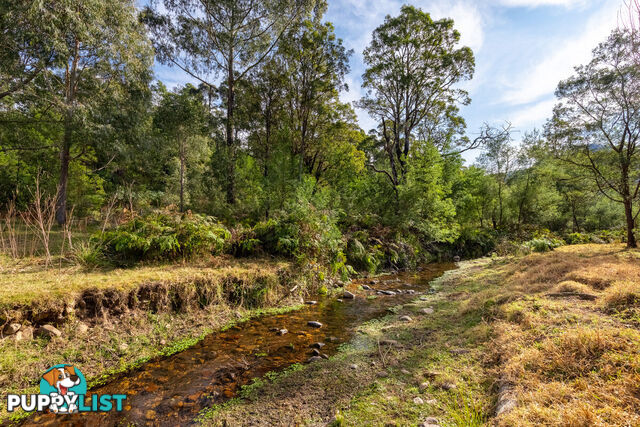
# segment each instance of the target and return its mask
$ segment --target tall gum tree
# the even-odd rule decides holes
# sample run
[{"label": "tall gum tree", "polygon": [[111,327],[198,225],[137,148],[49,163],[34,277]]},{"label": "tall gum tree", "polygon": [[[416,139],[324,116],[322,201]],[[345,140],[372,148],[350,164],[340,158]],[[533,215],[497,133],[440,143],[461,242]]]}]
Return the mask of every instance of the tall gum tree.
[{"label": "tall gum tree", "polygon": [[547,126],[548,136],[555,154],[564,161],[589,171],[600,192],[607,198],[623,205],[626,221],[627,247],[637,247],[634,230],[639,210],[634,211],[634,202],[638,200],[640,188],[640,154],[638,144],[640,137],[640,70],[635,63],[637,45],[628,31],[614,31],[607,40],[594,49],[591,63],[577,67],[573,76],[559,84],[556,93],[559,102],[554,109],[553,118]]},{"label": "tall gum tree", "polygon": [[[469,98],[465,91],[456,87],[457,83],[471,78],[474,70],[474,56],[469,47],[458,47],[460,36],[451,19],[433,20],[428,13],[412,6],[403,6],[400,15],[395,17],[387,16],[383,24],[374,30],[371,43],[364,51],[364,60],[367,68],[363,76],[363,83],[366,93],[359,105],[378,121],[389,165],[389,170],[380,170],[370,164],[373,169],[387,175],[397,195],[397,187],[405,181],[409,154],[416,135],[428,122],[457,121],[457,104],[468,104]],[[446,115],[449,119],[443,120]]]},{"label": "tall gum tree", "polygon": [[309,0],[155,0],[145,12],[145,21],[151,31],[158,58],[166,64],[177,67],[210,88],[215,88],[220,72],[225,90],[223,102],[226,113],[225,119],[227,159],[226,194],[227,202],[234,205],[236,198],[235,160],[238,143],[235,115],[236,107],[235,99],[237,83],[258,66],[273,52],[282,36],[288,28],[299,24],[301,18],[307,14],[313,2]]},{"label": "tall gum tree", "polygon": [[39,73],[32,86],[36,87],[34,97],[57,117],[62,127],[59,149],[60,168],[55,219],[60,224],[66,223],[69,173],[70,162],[82,156],[88,144],[86,128],[109,126],[105,123],[92,123],[92,118],[100,108],[101,101],[118,96],[118,90],[125,83],[148,75],[152,60],[151,49],[143,27],[139,22],[134,2],[130,0],[87,0],[80,2],[72,0],[47,2],[51,20],[48,24],[61,39],[51,45],[50,59]]}]

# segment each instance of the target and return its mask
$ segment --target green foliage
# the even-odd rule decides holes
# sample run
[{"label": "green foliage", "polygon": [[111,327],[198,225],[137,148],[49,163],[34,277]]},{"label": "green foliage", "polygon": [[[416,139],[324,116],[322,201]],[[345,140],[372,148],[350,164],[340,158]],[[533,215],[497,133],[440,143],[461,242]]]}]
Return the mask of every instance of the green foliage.
[{"label": "green foliage", "polygon": [[532,251],[537,252],[547,252],[552,250],[565,244],[562,240],[548,237],[541,237],[539,238],[535,238],[524,243],[523,246]]},{"label": "green foliage", "polygon": [[106,260],[117,265],[128,265],[143,261],[152,261],[186,259],[205,254],[218,254],[222,253],[225,241],[230,238],[230,234],[225,227],[218,223],[211,217],[193,214],[183,216],[164,214],[154,214],[141,218],[137,218],[114,229],[93,237],[92,242],[102,254]]},{"label": "green foliage", "polygon": [[453,244],[449,246],[449,255],[458,256],[462,258],[475,258],[485,256],[494,251],[497,244],[497,233],[494,231],[486,229],[476,229],[466,228],[461,231],[459,236]]}]

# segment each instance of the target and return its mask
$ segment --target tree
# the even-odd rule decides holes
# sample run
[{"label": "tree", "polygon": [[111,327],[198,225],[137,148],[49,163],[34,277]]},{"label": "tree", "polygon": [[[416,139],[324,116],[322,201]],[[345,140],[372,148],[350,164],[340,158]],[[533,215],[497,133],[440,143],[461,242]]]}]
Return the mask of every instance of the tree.
[{"label": "tree", "polygon": [[638,144],[640,136],[640,70],[633,61],[635,45],[628,32],[614,31],[607,40],[593,51],[593,58],[589,64],[576,67],[574,76],[560,83],[556,92],[559,102],[554,109],[554,116],[548,127],[549,136],[556,154],[562,160],[589,171],[600,192],[607,198],[624,206],[628,247],[637,247],[634,229],[638,213],[633,210],[634,201],[638,199],[640,188],[640,156]]},{"label": "tree", "polygon": [[516,150],[511,144],[511,137],[509,132],[503,132],[497,134],[496,138],[491,138],[487,140],[484,151],[478,159],[478,161],[485,169],[490,174],[494,177],[497,187],[497,204],[491,217],[494,229],[499,229],[503,227],[505,218],[504,217],[507,184],[507,180],[515,165],[516,159]]},{"label": "tree", "polygon": [[205,140],[207,112],[201,93],[190,84],[181,89],[165,93],[158,107],[155,112],[154,125],[160,133],[160,137],[164,139],[172,148],[171,152],[179,159],[179,189],[180,211],[185,212],[185,182],[189,158],[203,157],[199,154],[207,151]]},{"label": "tree", "polygon": [[[215,88],[214,81],[219,71],[223,73],[225,90],[224,101],[226,112],[227,179],[226,192],[227,203],[234,204],[236,196],[235,181],[235,165],[237,145],[237,132],[235,119],[236,103],[235,99],[237,82],[241,80],[271,54],[286,30],[299,22],[300,17],[306,13],[310,2],[302,0],[161,0],[165,14],[158,7],[145,9],[144,19],[152,33],[157,55],[160,61],[179,68],[210,88]],[[151,3],[157,4],[160,0]]]},{"label": "tree", "polygon": [[15,0],[0,3],[0,56],[0,99],[19,93],[24,89],[49,66],[53,63],[55,49],[64,41],[61,37],[60,31],[55,27],[55,7],[51,1],[36,2],[24,0]]},{"label": "tree", "polygon": [[469,47],[457,48],[461,35],[455,30],[451,19],[434,20],[426,13],[412,6],[403,6],[398,17],[387,16],[384,23],[375,29],[370,45],[364,50],[364,58],[367,68],[363,76],[363,86],[366,90],[366,95],[358,104],[379,121],[379,127],[389,165],[389,170],[381,170],[389,179],[394,188],[404,182],[411,145],[420,127],[435,128],[427,124],[447,123],[458,129],[457,104],[466,104],[470,101],[466,92],[455,87],[456,83],[471,78],[474,70],[474,57]]},{"label": "tree", "polygon": [[336,38],[332,23],[321,23],[323,10],[316,9],[312,18],[304,21],[302,25],[291,30],[283,38],[278,51],[282,59],[283,73],[286,79],[286,100],[288,115],[288,124],[292,132],[292,153],[298,157],[299,164],[298,179],[302,178],[303,172],[320,175],[323,168],[323,137],[336,122],[348,120],[349,111],[340,105],[338,96],[341,89],[348,89],[343,79],[349,70],[348,60],[351,53],[344,48],[341,39]]},{"label": "tree", "polygon": [[71,0],[55,2],[48,11],[47,27],[60,38],[46,45],[47,61],[38,61],[30,67],[38,71],[27,91],[24,87],[16,104],[35,121],[58,123],[62,129],[57,150],[60,163],[56,207],[56,220],[60,225],[66,222],[67,199],[70,163],[85,156],[92,156],[90,144],[105,137],[105,130],[110,126],[99,117],[101,102],[122,97],[124,84],[147,75],[151,64],[151,52],[143,27],[138,23],[136,8],[131,0],[116,0],[105,2],[98,0],[88,0],[81,3]]}]

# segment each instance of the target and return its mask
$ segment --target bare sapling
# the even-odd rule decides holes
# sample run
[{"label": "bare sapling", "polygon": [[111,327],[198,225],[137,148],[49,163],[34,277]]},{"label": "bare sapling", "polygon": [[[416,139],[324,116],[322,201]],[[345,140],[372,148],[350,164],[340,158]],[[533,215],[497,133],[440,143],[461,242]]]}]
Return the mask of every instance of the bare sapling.
[{"label": "bare sapling", "polygon": [[12,200],[8,203],[6,211],[2,217],[2,222],[0,225],[0,237],[2,241],[2,249],[4,253],[9,254],[12,258],[17,259],[19,254],[18,252],[18,248],[16,228],[16,219],[17,215],[16,210],[15,200]]},{"label": "bare sapling", "polygon": [[27,210],[21,214],[26,226],[34,231],[44,251],[47,267],[51,259],[50,242],[51,230],[55,220],[57,193],[53,196],[47,197],[43,194],[40,184],[39,175],[35,183],[35,192],[32,192],[33,202]]}]

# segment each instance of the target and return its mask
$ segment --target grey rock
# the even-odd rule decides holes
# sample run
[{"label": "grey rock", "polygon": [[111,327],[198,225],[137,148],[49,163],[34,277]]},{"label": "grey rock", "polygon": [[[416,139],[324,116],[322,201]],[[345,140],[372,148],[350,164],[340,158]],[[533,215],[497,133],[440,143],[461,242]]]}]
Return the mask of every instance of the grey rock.
[{"label": "grey rock", "polygon": [[429,382],[424,382],[419,385],[419,389],[422,393],[423,392],[429,388],[430,384]]},{"label": "grey rock", "polygon": [[419,311],[420,313],[429,315],[434,313],[434,309],[431,307],[426,307],[428,308],[424,308]]},{"label": "grey rock", "polygon": [[418,426],[421,427],[434,427],[439,426],[439,422],[437,418],[433,417],[428,417]]},{"label": "grey rock", "polygon": [[461,259],[459,255],[458,257],[457,255],[453,257],[453,261],[457,263],[458,261],[459,263]]},{"label": "grey rock", "polygon": [[447,391],[457,389],[457,385],[455,383],[449,382],[445,382],[440,386],[443,390]]},{"label": "grey rock", "polygon": [[288,333],[288,330],[283,328],[283,329],[278,330],[277,335],[281,335],[280,336],[284,335]]},{"label": "grey rock", "polygon": [[312,305],[313,305],[317,304],[317,301],[313,300],[308,300],[310,301],[305,301],[305,304]]},{"label": "grey rock", "polygon": [[321,353],[321,357],[324,359],[329,359],[329,356],[328,355],[323,353],[322,355]]},{"label": "grey rock", "polygon": [[322,360],[323,358],[319,356],[311,356],[307,361],[307,363],[310,363]]},{"label": "grey rock", "polygon": [[47,324],[37,328],[34,333],[37,336],[48,337],[52,338],[55,337],[59,337],[63,334],[58,329],[51,325]]},{"label": "grey rock", "polygon": [[76,327],[76,332],[79,334],[83,335],[87,333],[89,329],[88,325],[87,325],[84,323],[80,322]]},{"label": "grey rock", "polygon": [[129,347],[128,344],[124,343],[120,343],[118,346],[118,350],[121,352],[125,352],[127,351]]},{"label": "grey rock", "polygon": [[396,292],[387,290],[386,290],[379,291],[382,293],[380,294],[392,296],[396,295]]},{"label": "grey rock", "polygon": [[344,291],[343,296],[344,299],[354,299],[355,297],[356,296],[352,293],[348,291]]},{"label": "grey rock", "polygon": [[362,285],[361,288],[364,290],[371,290],[373,289],[369,286],[365,284],[366,285]]},{"label": "grey rock", "polygon": [[22,325],[19,323],[10,323],[5,326],[3,330],[3,334],[6,336],[15,334],[21,329]]},{"label": "grey rock", "polygon": [[307,324],[309,326],[317,328],[320,328],[324,325],[320,322],[316,321],[308,321]]},{"label": "grey rock", "polygon": [[413,400],[414,404],[419,405],[423,405],[424,403],[423,399],[419,397],[415,397]]},{"label": "grey rock", "polygon": [[310,346],[313,348],[319,349],[325,346],[325,343],[321,342],[318,342],[314,343]]},{"label": "grey rock", "polygon": [[356,370],[358,369],[358,365],[356,364],[351,364],[350,367],[351,369]]},{"label": "grey rock", "polygon": [[314,356],[321,356],[321,354],[319,350],[314,348],[313,350],[312,348],[311,354]]},{"label": "grey rock", "polygon": [[419,298],[419,299],[423,301],[425,301],[429,299],[429,297],[425,295],[424,295]]},{"label": "grey rock", "polygon": [[404,322],[411,322],[412,320],[412,318],[411,317],[407,315],[403,315],[398,319]]},{"label": "grey rock", "polygon": [[29,326],[25,326],[27,327],[22,327],[19,331],[12,336],[12,337],[15,341],[32,340],[33,338],[34,333],[34,329]]},{"label": "grey rock", "polygon": [[338,341],[338,338],[334,336],[329,336],[327,339],[328,341],[333,343]]},{"label": "grey rock", "polygon": [[336,299],[337,302],[342,303],[343,301],[343,299]]}]

